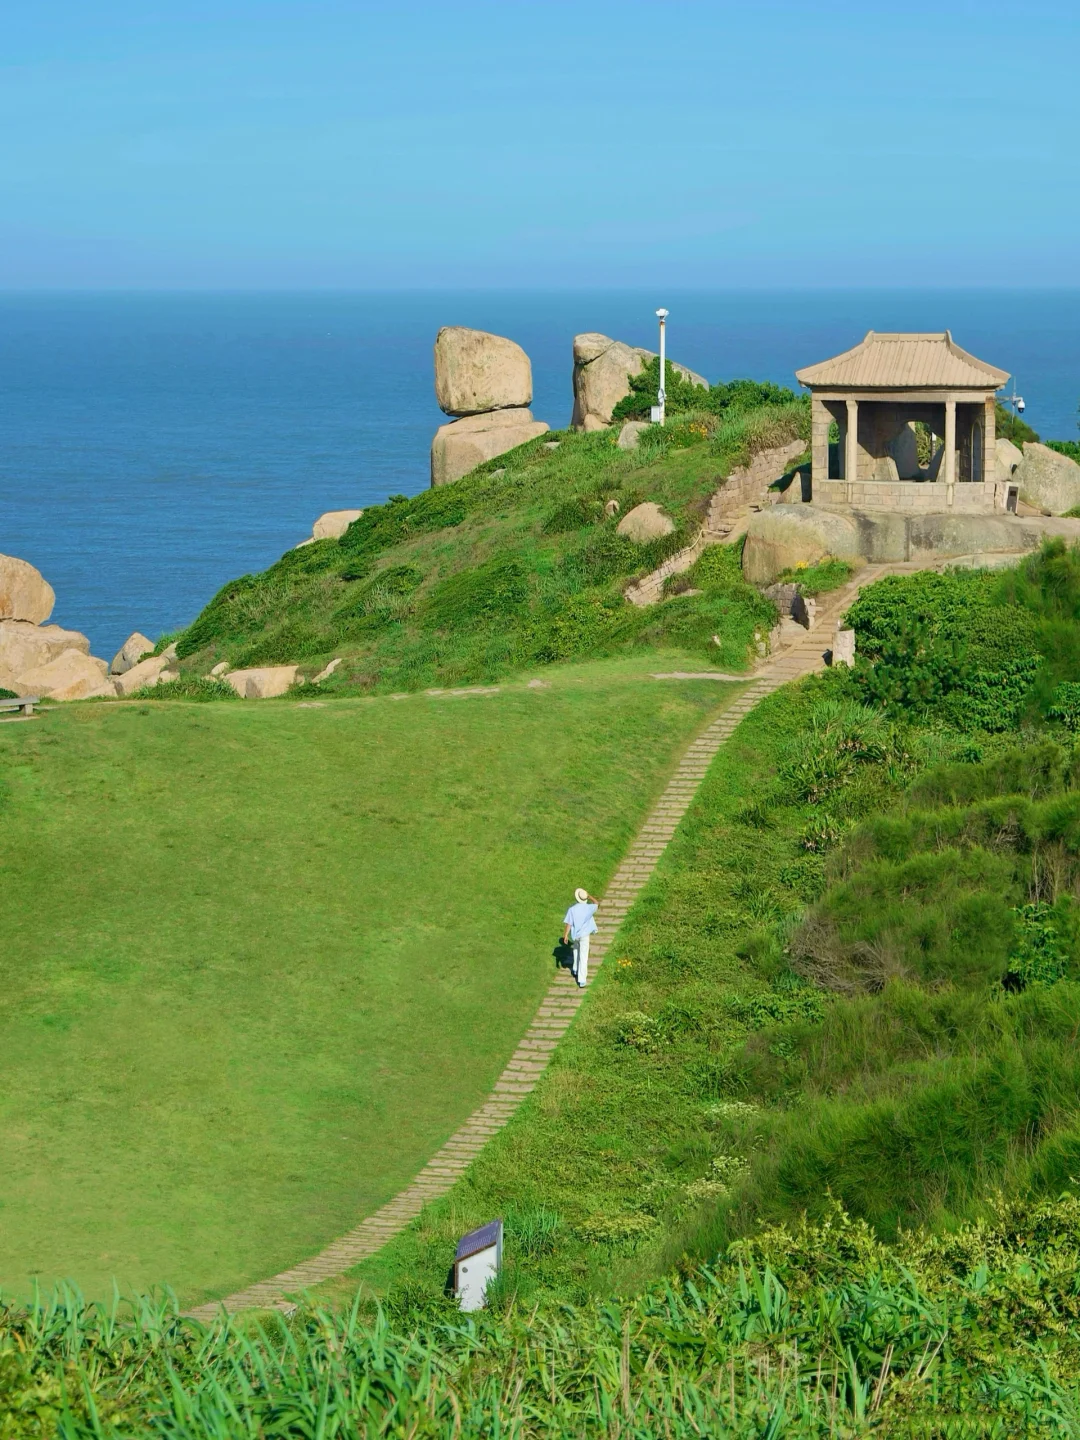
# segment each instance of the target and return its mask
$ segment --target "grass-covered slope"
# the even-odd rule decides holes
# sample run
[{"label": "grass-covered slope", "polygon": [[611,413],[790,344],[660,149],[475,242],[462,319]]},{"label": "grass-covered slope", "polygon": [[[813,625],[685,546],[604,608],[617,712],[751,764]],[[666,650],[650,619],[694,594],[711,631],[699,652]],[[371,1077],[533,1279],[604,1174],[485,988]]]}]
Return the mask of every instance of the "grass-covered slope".
[{"label": "grass-covered slope", "polygon": [[[289,552],[268,571],[236,580],[223,588],[179,640],[184,669],[204,674],[222,658],[236,666],[303,662],[309,674],[334,655],[346,660],[327,687],[332,692],[417,688],[491,680],[527,665],[659,644],[679,645],[722,667],[743,666],[757,630],[768,630],[775,612],[740,577],[736,566],[704,568],[695,583],[703,594],[679,597],[644,612],[631,606],[621,594],[629,580],[654,568],[693,537],[710,497],[733,468],[756,453],[809,433],[806,402],[789,400],[717,414],[688,415],[645,432],[638,452],[620,451],[613,431],[586,435],[564,432],[532,442],[485,465],[452,485],[369,508],[341,539],[321,541]],[[618,520],[643,499],[660,502],[676,524],[675,533],[642,545],[617,534]],[[618,514],[604,514],[609,501],[619,504]]]},{"label": "grass-covered slope", "polygon": [[824,1214],[832,1195],[888,1238],[901,1226],[948,1227],[980,1213],[994,1190],[1055,1194],[1076,1170],[1080,951],[1072,897],[1080,876],[1080,832],[1072,731],[1080,716],[1045,719],[1045,696],[1061,696],[1068,646],[1046,661],[1035,647],[1069,630],[1065,581],[1077,561],[1052,547],[1012,575],[915,576],[878,583],[851,610],[866,658],[852,676],[841,671],[777,693],[750,715],[718,757],[649,888],[628,919],[577,1023],[535,1096],[450,1198],[333,1292],[363,1278],[378,1291],[407,1283],[414,1294],[437,1290],[455,1234],[495,1212],[508,1217],[509,1285],[520,1298],[599,1295],[663,1272],[685,1251],[706,1260],[762,1220]]},{"label": "grass-covered slope", "polygon": [[716,688],[654,682],[624,662],[551,671],[548,689],[505,688],[499,694],[339,701],[317,706],[243,704],[66,706],[0,730],[0,1286],[10,1294],[68,1277],[93,1294],[168,1283],[190,1302],[226,1292],[312,1254],[402,1187],[489,1090],[550,979],[551,949],[574,885],[601,890],[675,757],[720,699]]}]

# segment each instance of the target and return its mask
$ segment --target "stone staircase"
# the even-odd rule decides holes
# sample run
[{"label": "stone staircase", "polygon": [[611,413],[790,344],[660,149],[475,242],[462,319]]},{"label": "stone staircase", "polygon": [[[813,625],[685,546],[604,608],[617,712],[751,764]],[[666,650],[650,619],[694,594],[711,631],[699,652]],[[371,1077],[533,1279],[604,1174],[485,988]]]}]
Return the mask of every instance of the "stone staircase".
[{"label": "stone staircase", "polygon": [[769,493],[771,487],[805,448],[803,441],[795,441],[785,446],[761,452],[748,467],[735,471],[711,497],[705,520],[691,544],[672,556],[653,572],[628,586],[624,593],[627,600],[640,608],[656,603],[662,598],[664,585],[668,578],[688,571],[709,545],[731,542],[741,534],[752,512],[776,502],[776,495]]}]

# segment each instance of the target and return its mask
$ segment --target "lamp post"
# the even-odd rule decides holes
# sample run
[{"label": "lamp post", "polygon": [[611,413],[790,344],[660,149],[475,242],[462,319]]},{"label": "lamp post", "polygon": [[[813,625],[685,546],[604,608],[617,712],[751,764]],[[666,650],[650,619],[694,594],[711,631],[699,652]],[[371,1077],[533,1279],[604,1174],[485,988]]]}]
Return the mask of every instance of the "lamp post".
[{"label": "lamp post", "polygon": [[660,366],[658,397],[658,424],[665,425],[666,400],[665,380],[666,376],[666,320],[669,313],[667,309],[661,308],[655,312],[659,322],[659,368]]}]

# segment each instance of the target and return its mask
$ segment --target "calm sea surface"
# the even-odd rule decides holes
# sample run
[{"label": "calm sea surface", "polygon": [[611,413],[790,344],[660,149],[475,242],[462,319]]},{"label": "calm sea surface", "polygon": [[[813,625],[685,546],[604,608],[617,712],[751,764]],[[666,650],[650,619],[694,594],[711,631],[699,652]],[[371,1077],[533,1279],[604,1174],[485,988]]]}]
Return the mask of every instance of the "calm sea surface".
[{"label": "calm sea surface", "polygon": [[591,293],[0,296],[0,551],[30,560],[58,591],[54,620],[89,634],[95,653],[108,658],[135,627],[153,636],[187,623],[227,578],[263,568],[309,533],[312,520],[324,510],[365,505],[426,487],[430,437],[442,418],[433,398],[431,346],[440,324],[464,324],[511,336],[533,359],[535,414],[557,428],[570,420],[572,335],[593,329],[655,349],[655,305],[669,305],[670,354],[714,380],[746,375],[794,385],[792,371],[855,344],[867,330],[951,330],[960,345],[1016,374],[1030,421],[1046,438],[1075,438],[1080,381],[1080,292],[952,292],[659,294]]}]

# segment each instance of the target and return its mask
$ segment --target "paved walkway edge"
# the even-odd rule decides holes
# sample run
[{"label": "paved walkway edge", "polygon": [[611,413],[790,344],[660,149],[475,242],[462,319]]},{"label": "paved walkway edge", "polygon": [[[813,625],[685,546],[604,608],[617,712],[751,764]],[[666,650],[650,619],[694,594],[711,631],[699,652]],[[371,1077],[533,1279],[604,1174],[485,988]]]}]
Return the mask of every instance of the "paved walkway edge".
[{"label": "paved walkway edge", "polygon": [[[210,1320],[220,1313],[284,1305],[286,1297],[340,1275],[372,1255],[416,1218],[426,1204],[448,1192],[493,1134],[505,1126],[525,1097],[534,1089],[559,1040],[568,1029],[584,997],[568,972],[561,969],[552,981],[530,1025],[487,1099],[432,1157],[409,1186],[326,1249],[298,1265],[230,1295],[186,1312],[197,1319]],[[836,618],[851,603],[860,589],[886,574],[926,568],[912,564],[866,566],[852,582],[824,598],[813,630],[745,679],[747,688],[692,741],[608,886],[597,916],[598,931],[590,947],[590,968],[598,967],[635,899],[649,879],[719,749],[758,702],[782,685],[825,667],[824,654],[831,640]]]}]

